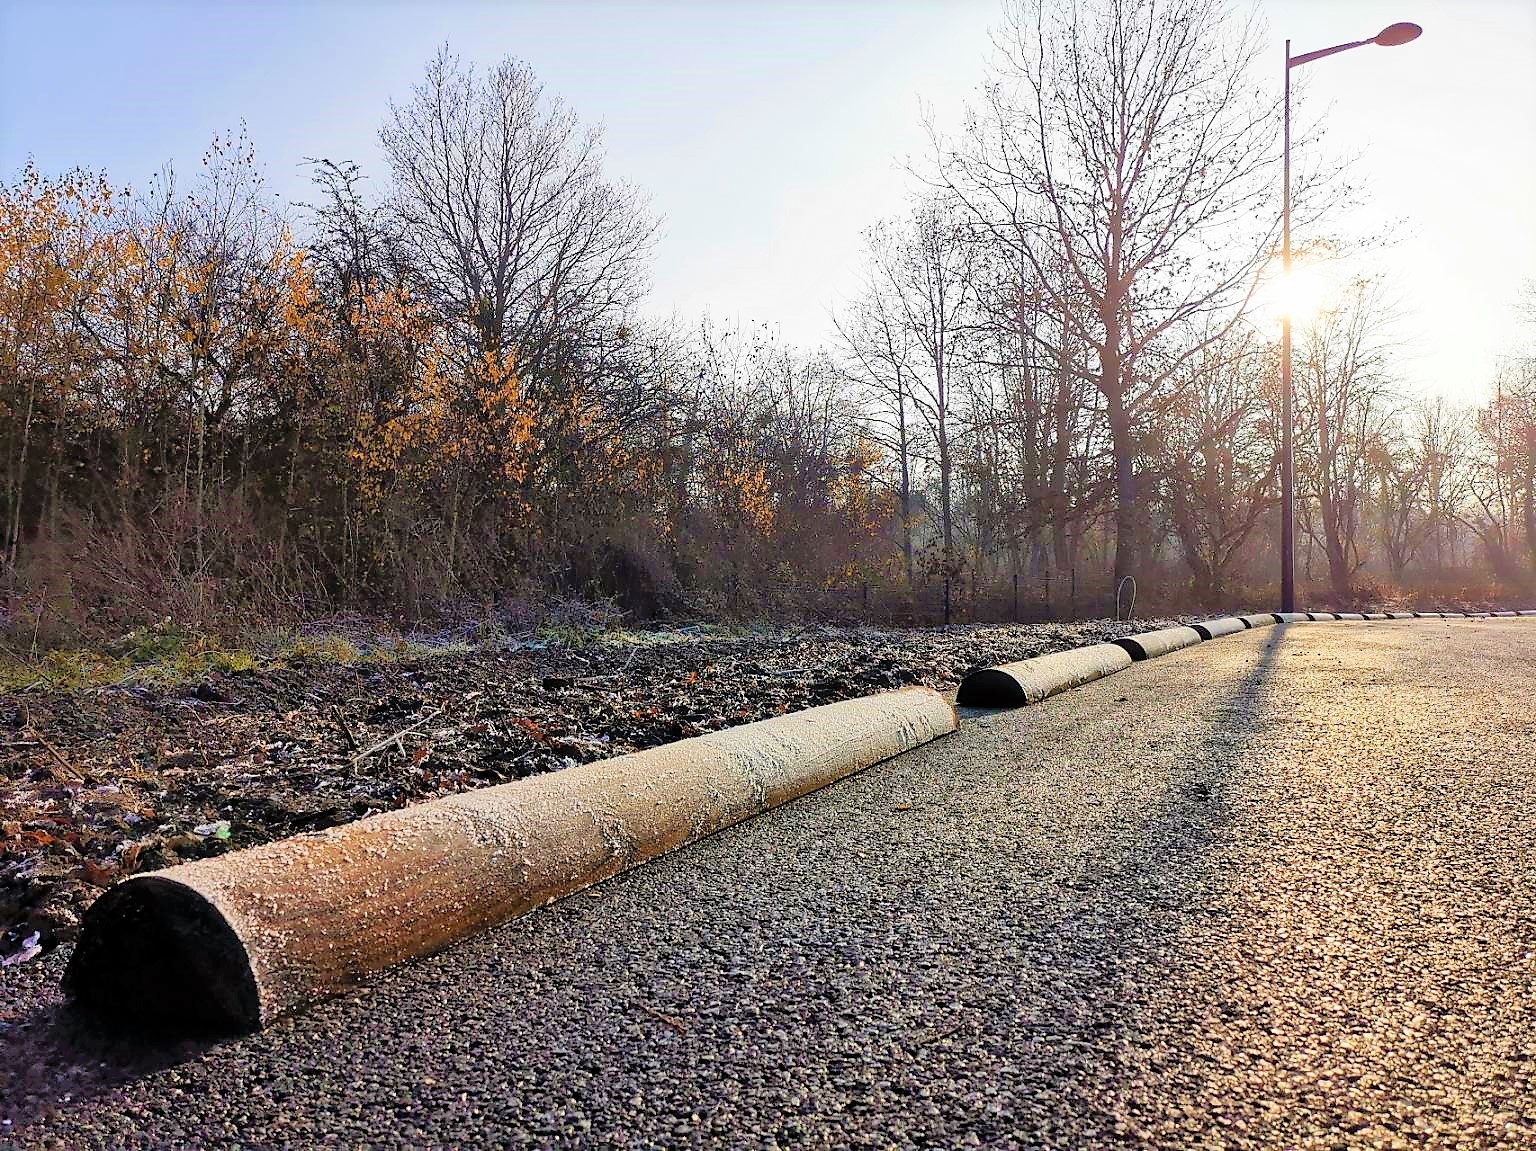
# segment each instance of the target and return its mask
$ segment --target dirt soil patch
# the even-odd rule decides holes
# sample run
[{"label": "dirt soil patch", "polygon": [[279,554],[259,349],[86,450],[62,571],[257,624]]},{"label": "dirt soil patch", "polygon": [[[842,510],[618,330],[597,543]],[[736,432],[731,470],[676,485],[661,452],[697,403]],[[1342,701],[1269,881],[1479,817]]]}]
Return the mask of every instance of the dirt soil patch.
[{"label": "dirt soil patch", "polygon": [[804,708],[913,684],[949,689],[972,668],[1043,654],[1175,621],[1097,621],[911,631],[823,627],[728,636],[675,632],[631,633],[576,646],[519,638],[491,648],[389,662],[227,672],[176,688],[127,685],[68,692],[36,690],[0,694],[0,963],[22,963],[75,937],[81,912],[105,887],[127,875],[338,824],[429,798],[601,759]]}]

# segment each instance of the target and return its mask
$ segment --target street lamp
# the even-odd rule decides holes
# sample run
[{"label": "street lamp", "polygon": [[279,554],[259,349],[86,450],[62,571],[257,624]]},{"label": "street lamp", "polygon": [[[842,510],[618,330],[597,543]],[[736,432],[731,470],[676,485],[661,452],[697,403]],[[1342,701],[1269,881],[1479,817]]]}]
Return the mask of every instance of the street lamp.
[{"label": "street lamp", "polygon": [[[1291,307],[1287,304],[1282,319],[1282,390],[1283,396],[1281,482],[1282,519],[1281,542],[1281,611],[1295,612],[1294,547],[1293,399],[1291,354]],[[1290,74],[1292,68],[1335,54],[1370,44],[1387,47],[1405,44],[1421,36],[1422,28],[1415,23],[1401,22],[1390,25],[1372,38],[1291,56],[1291,41],[1287,40],[1284,97],[1283,273],[1288,286],[1292,266],[1290,206]]]}]

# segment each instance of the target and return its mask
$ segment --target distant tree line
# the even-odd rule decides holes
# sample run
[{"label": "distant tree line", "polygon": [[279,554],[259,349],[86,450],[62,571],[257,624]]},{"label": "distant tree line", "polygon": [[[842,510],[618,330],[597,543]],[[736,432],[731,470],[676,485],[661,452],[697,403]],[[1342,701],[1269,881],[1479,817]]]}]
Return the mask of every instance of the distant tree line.
[{"label": "distant tree line", "polygon": [[[640,314],[656,223],[641,193],[604,172],[601,140],[516,60],[478,71],[444,50],[380,129],[389,178],[377,187],[351,162],[315,160],[312,203],[279,212],[244,133],[216,139],[191,182],[168,170],[137,194],[84,169],[53,176],[28,167],[0,193],[0,586],[10,635],[99,637],[162,616],[209,628],[241,628],[350,608],[419,618],[452,606],[550,594],[613,598],[634,615],[787,613],[858,587],[863,609],[924,620],[969,617],[983,597],[1023,581],[1030,605],[1061,609],[1068,572],[1090,599],[1127,575],[1164,605],[1268,603],[1277,563],[1278,352],[1255,303],[1278,238],[1277,106],[1253,79],[1254,32],[1220,0],[1097,1],[1067,8],[1023,2],[1007,9],[982,97],[953,137],[936,132],[907,215],[869,228],[864,282],[827,349],[793,349],[761,329],[656,324]],[[1390,292],[1367,278],[1297,331],[1296,362],[1300,574],[1314,601],[1341,603],[1390,592],[1506,594],[1531,588],[1536,567],[1536,361],[1511,354],[1483,407],[1406,400],[1393,388]],[[1297,181],[1301,216],[1317,225],[1330,202],[1329,173],[1311,168]]]}]

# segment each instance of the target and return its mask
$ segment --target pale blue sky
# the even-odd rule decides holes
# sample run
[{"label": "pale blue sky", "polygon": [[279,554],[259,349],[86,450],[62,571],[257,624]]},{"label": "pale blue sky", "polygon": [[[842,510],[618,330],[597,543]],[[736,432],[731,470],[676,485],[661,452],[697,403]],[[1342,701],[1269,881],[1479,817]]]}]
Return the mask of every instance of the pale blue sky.
[{"label": "pale blue sky", "polygon": [[[609,171],[645,188],[665,220],[654,272],[653,311],[777,323],[788,338],[808,345],[829,337],[828,311],[857,286],[860,228],[901,208],[903,158],[923,151],[918,101],[931,103],[940,123],[955,125],[982,72],[997,3],[986,2],[658,3],[241,3],[83,3],[0,0],[0,176],[10,178],[30,154],[50,172],[76,164],[105,168],[116,181],[140,184],[167,159],[190,171],[213,134],[246,120],[274,191],[303,199],[305,155],[357,160],[383,183],[375,135],[390,96],[403,98],[440,42],[479,62],[517,54],[585,118],[606,123]],[[1285,35],[1299,51],[1369,36],[1393,20],[1414,19],[1427,29],[1420,42],[1390,51],[1371,47],[1307,66],[1305,80],[1313,103],[1331,105],[1331,145],[1362,152],[1356,174],[1373,192],[1362,226],[1374,219],[1401,221],[1401,242],[1377,260],[1390,274],[1405,315],[1400,373],[1410,387],[1470,401],[1484,393],[1498,356],[1520,336],[1513,309],[1522,282],[1536,270],[1536,0],[1258,0],[1274,40],[1277,86]]]}]

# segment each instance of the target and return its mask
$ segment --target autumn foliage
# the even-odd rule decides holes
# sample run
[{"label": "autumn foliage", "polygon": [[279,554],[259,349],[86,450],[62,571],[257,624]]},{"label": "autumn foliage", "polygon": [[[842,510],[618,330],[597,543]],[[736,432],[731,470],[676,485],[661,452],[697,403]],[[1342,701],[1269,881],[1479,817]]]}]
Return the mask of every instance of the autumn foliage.
[{"label": "autumn foliage", "polygon": [[[817,585],[867,569],[888,507],[871,471],[872,451],[842,406],[817,406],[831,379],[773,344],[738,331],[691,338],[637,327],[627,289],[563,304],[556,283],[498,309],[434,278],[405,226],[362,202],[355,167],[317,164],[317,203],[288,221],[272,206],[248,140],[216,140],[190,189],[168,173],[140,195],[81,170],[50,178],[29,166],[0,198],[0,449],[5,453],[0,505],[8,621],[13,635],[102,637],[166,615],[196,627],[231,628],[350,608],[415,617],[453,605],[548,593],[615,598],[634,611],[756,611],[786,572]],[[633,203],[631,225],[643,239],[651,225]],[[556,260],[544,274],[576,276],[582,269]]]}]

